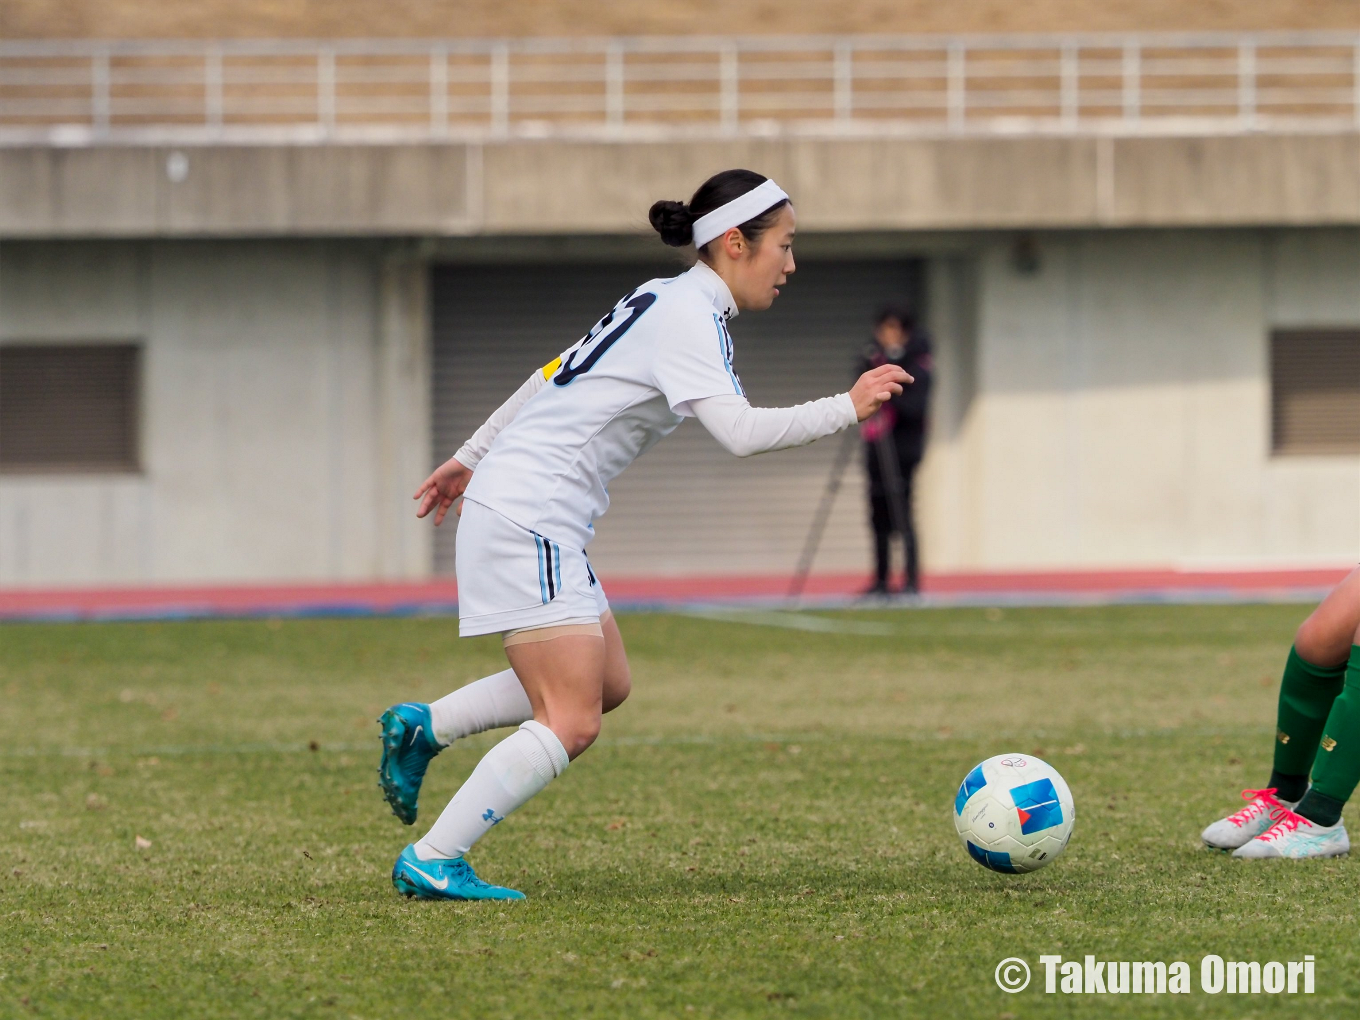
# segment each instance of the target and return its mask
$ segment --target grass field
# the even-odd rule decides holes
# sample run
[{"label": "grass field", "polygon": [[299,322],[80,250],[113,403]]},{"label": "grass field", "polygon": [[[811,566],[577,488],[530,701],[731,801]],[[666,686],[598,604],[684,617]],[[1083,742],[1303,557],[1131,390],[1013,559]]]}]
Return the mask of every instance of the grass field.
[{"label": "grass field", "polygon": [[[0,1015],[68,1017],[500,1017],[593,1016],[1047,1017],[1344,1015],[1360,1003],[1360,869],[1350,861],[1248,864],[1202,850],[1197,831],[1268,775],[1276,679],[1303,606],[1151,607],[845,613],[887,626],[887,636],[823,633],[659,615],[621,618],[636,677],[634,698],[607,720],[601,741],[533,803],[498,827],[471,856],[484,877],[526,889],[526,904],[434,904],[401,900],[387,880],[393,858],[414,834],[391,817],[376,787],[377,713],[395,699],[429,699],[503,665],[495,638],[458,642],[452,620],[358,620],[23,626],[0,627]],[[997,876],[970,862],[951,829],[956,784],[978,759],[1011,750],[1041,754],[1067,776],[1079,807],[1075,837],[1062,860],[1032,876]],[[1191,962],[1193,994],[1161,997],[1043,995],[1041,955]],[[1199,988],[1199,957],[1213,951],[1229,959],[1318,960],[1315,997],[1206,995]],[[422,796],[422,830],[492,741],[479,736],[435,761]],[[1037,980],[1017,996],[997,990],[992,969],[1010,955],[1028,959]]]}]

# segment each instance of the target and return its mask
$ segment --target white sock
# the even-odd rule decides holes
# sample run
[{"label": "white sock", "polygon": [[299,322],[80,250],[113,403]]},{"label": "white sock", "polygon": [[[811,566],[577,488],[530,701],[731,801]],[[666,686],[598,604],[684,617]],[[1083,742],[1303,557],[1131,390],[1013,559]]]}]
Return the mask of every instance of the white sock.
[{"label": "white sock", "polygon": [[542,790],[567,767],[569,760],[565,748],[549,727],[529,719],[517,731],[496,745],[485,755],[424,837],[414,844],[416,856],[422,859],[461,857],[491,828]]},{"label": "white sock", "polygon": [[442,745],[448,745],[456,739],[491,729],[520,724],[534,717],[530,701],[513,669],[506,670],[475,681],[430,704],[434,736]]}]

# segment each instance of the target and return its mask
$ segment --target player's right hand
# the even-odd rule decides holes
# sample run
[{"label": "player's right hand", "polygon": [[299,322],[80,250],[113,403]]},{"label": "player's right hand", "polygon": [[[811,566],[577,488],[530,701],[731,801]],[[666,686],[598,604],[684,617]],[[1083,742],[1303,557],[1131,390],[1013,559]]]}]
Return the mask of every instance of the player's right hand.
[{"label": "player's right hand", "polygon": [[886,364],[864,373],[850,390],[849,394],[854,404],[859,421],[864,421],[878,411],[879,407],[893,397],[902,393],[903,385],[913,383],[915,379],[899,366],[891,364]]},{"label": "player's right hand", "polygon": [[473,472],[454,458],[450,458],[430,475],[416,492],[413,498],[421,501],[416,516],[422,519],[437,507],[433,524],[439,526],[450,508],[467,487]]}]

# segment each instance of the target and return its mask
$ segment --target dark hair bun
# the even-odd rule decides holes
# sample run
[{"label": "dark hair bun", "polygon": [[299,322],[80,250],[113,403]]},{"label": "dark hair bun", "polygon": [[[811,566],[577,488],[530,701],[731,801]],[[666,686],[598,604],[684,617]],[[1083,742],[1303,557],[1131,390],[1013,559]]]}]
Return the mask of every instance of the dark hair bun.
[{"label": "dark hair bun", "polygon": [[649,210],[649,219],[652,226],[658,233],[665,244],[674,247],[684,247],[692,242],[695,218],[686,204],[678,201],[662,200],[654,203]]}]

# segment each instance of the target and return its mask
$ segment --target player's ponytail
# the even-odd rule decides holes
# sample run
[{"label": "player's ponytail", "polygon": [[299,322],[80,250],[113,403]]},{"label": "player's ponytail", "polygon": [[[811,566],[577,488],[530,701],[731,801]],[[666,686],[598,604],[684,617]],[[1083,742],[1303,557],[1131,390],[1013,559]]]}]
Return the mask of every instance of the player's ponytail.
[{"label": "player's ponytail", "polygon": [[[689,203],[668,200],[658,201],[651,206],[648,219],[665,244],[675,247],[684,247],[692,242],[695,222],[706,215],[734,201],[766,183],[768,179],[762,175],[745,169],[733,169],[721,172],[708,179],[697,189]],[[739,225],[739,229],[748,242],[755,244],[776,218],[778,210],[789,202],[784,198]],[[773,184],[776,198],[782,193]]]}]

